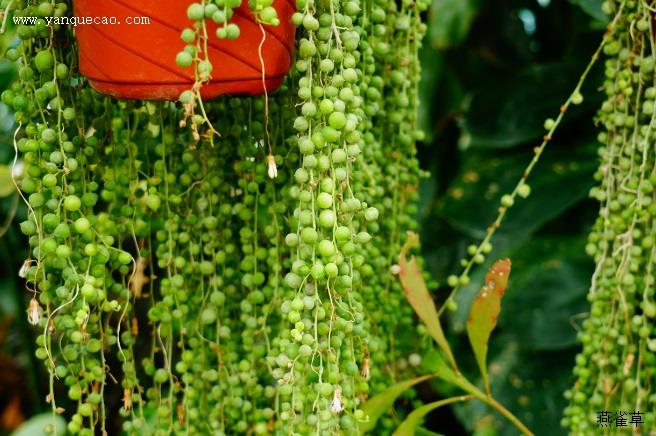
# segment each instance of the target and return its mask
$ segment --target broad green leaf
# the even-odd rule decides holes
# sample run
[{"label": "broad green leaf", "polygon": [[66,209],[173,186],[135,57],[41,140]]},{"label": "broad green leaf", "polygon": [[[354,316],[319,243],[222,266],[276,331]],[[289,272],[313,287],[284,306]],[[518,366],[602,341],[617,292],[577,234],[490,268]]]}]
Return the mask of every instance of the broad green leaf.
[{"label": "broad green leaf", "polygon": [[[23,315],[23,308],[19,306],[20,300],[18,302],[15,297],[17,285],[13,277],[7,275],[0,280],[0,319],[12,319]],[[8,245],[0,241],[0,250],[6,249]],[[4,261],[3,256],[0,256],[0,261]]]},{"label": "broad green leaf", "polygon": [[442,71],[444,68],[444,54],[436,50],[428,44],[422,46],[419,53],[421,65],[422,65],[418,96],[419,98],[419,104],[417,110],[417,120],[418,128],[424,132],[426,136],[423,141],[428,143],[432,140],[433,130],[435,124],[432,118],[435,112],[434,107],[435,98],[441,81]]},{"label": "broad green leaf", "polygon": [[400,382],[391,386],[381,393],[367,400],[361,408],[369,418],[369,421],[360,424],[360,431],[365,433],[374,429],[379,418],[385,413],[391,409],[395,401],[404,391],[421,382],[435,377],[435,375],[427,375]]},{"label": "broad green leaf", "polygon": [[490,269],[486,276],[484,285],[472,303],[467,324],[467,333],[479,367],[487,393],[490,395],[490,391],[486,359],[487,355],[489,338],[496,325],[501,308],[501,301],[506,289],[510,273],[511,263],[509,259],[497,261]]},{"label": "broad green leaf", "polygon": [[609,21],[609,17],[602,12],[602,6],[603,0],[570,0],[570,2],[577,5],[586,13],[597,20],[601,22],[605,23]]},{"label": "broad green leaf", "polygon": [[[545,119],[557,116],[561,105],[571,93],[574,82],[583,67],[578,63],[567,62],[530,66],[495,82],[493,87],[488,83],[482,84],[480,89],[475,91],[465,110],[462,121],[463,133],[461,144],[471,147],[500,149],[513,147],[531,142],[540,142],[545,133],[544,124]],[[564,121],[568,123],[584,115],[587,116],[583,122],[591,126],[590,118],[598,102],[595,92],[587,87],[582,91],[586,98],[582,106],[571,106]],[[560,130],[554,137],[556,141],[563,134]]]},{"label": "broad green leaf", "polygon": [[[34,416],[26,421],[17,429],[13,432],[11,436],[37,436],[49,434],[56,435],[64,435],[66,432],[66,421],[61,416],[57,415],[53,418],[52,413],[44,413]],[[53,432],[48,433],[44,432],[45,427],[53,425],[54,434]]]},{"label": "broad green leaf", "polygon": [[[531,175],[528,182],[531,187],[531,195],[525,199],[518,198],[516,206],[511,209],[495,237],[496,244],[503,238],[518,241],[531,234],[587,196],[594,183],[593,175],[598,165],[597,151],[598,143],[586,140],[566,147],[548,148]],[[439,203],[436,214],[457,229],[476,239],[484,238],[487,227],[495,220],[500,197],[514,188],[524,169],[533,156],[532,150],[506,154],[486,152],[473,152],[466,153],[465,160],[455,180],[449,187],[447,193]],[[433,234],[423,234],[426,241],[425,248],[430,246]],[[444,249],[441,245],[435,249]]]},{"label": "broad green leaf", "polygon": [[16,63],[4,59],[0,61],[0,89],[8,89],[11,84],[15,79],[17,75],[17,68]]},{"label": "broad green leaf", "polygon": [[12,180],[11,168],[6,165],[0,165],[0,198],[7,197],[15,192],[15,186]]},{"label": "broad green leaf", "polygon": [[514,259],[513,272],[512,292],[505,297],[503,303],[504,309],[499,320],[499,326],[505,332],[513,335],[530,350],[555,350],[577,345],[576,330],[573,326],[576,315],[589,311],[589,303],[586,298],[594,268],[594,262],[585,253],[587,238],[583,235],[572,237],[541,236],[532,238],[507,255]]},{"label": "broad green leaf", "polygon": [[[516,206],[509,211],[493,240],[494,250],[488,258],[523,257],[524,245],[535,239],[537,230],[546,235],[587,233],[587,223],[594,219],[598,206],[586,200],[589,190],[594,184],[593,175],[598,165],[597,142],[584,138],[584,142],[576,142],[547,149],[530,178],[531,194],[527,199],[518,198]],[[510,191],[532,156],[531,152],[509,154],[504,156],[470,150],[471,157],[466,160],[447,193],[422,225],[423,248],[427,267],[435,276],[444,276],[458,271],[460,267],[452,261],[466,255],[467,244],[484,237],[486,229],[495,218],[501,194]],[[457,311],[449,316],[448,321],[455,332],[464,332],[470,304],[484,282],[485,268],[474,268],[470,274],[471,282],[456,294]],[[549,251],[558,250],[552,243],[531,248],[531,256],[550,257],[546,262],[555,260],[558,256],[551,256]],[[573,266],[586,263],[579,255],[585,252],[582,245],[570,246],[564,241],[563,254],[569,256],[577,254],[578,259]],[[548,316],[559,316],[559,320],[566,319],[575,313],[585,312],[578,303],[572,306],[574,312],[552,312]],[[529,318],[523,326],[530,325],[530,312],[544,307],[541,303],[520,314]],[[557,331],[570,334],[569,343],[575,333],[568,322]],[[465,234],[466,238],[456,234],[448,227],[454,227]],[[580,273],[575,286],[585,281]],[[568,278],[563,278],[569,289],[573,284]],[[435,224],[445,221],[450,225],[440,227]],[[551,333],[542,331],[541,341]],[[524,264],[517,272],[523,274]],[[513,292],[512,298],[519,296]],[[531,293],[523,296],[529,298]]]},{"label": "broad green leaf", "polygon": [[470,27],[479,8],[480,0],[433,0],[429,14],[428,33],[428,39],[433,46],[440,49],[444,49],[459,45],[465,39],[469,32]]},{"label": "broad green leaf", "polygon": [[469,395],[467,396],[461,396],[449,398],[427,404],[416,409],[408,415],[406,419],[397,429],[394,434],[394,436],[414,436],[418,433],[417,429],[422,422],[425,416],[432,411],[442,406],[458,402],[466,401],[473,398],[473,396]]},{"label": "broad green leaf", "polygon": [[399,264],[400,270],[399,275],[406,297],[413,308],[441,349],[447,356],[452,367],[458,371],[456,362],[442,329],[435,305],[429,293],[421,271],[414,256],[409,261],[406,257],[408,251],[412,248],[418,245],[419,239],[418,235],[414,233],[408,233],[408,239],[401,251],[399,258]]}]

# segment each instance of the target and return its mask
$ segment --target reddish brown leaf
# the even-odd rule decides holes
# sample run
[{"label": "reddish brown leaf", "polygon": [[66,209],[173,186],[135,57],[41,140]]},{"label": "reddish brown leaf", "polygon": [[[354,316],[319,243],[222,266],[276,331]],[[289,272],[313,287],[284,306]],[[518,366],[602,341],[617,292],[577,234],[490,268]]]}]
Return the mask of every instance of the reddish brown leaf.
[{"label": "reddish brown leaf", "polygon": [[505,292],[507,285],[511,267],[511,263],[509,259],[497,261],[489,270],[486,276],[484,285],[472,303],[469,316],[467,323],[467,331],[488,395],[490,394],[486,360],[489,339],[491,334],[495,327],[501,308],[501,299]]}]

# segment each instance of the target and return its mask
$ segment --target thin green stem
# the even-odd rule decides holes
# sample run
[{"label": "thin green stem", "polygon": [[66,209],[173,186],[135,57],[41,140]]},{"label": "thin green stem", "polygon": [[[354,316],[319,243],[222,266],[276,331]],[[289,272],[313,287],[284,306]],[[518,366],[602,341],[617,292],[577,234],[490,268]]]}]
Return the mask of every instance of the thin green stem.
[{"label": "thin green stem", "polygon": [[13,4],[14,0],[10,0],[10,1],[7,6],[3,12],[4,15],[0,29],[0,34],[4,34],[8,17],[10,13],[11,8]]},{"label": "thin green stem", "polygon": [[442,400],[427,404],[411,412],[403,423],[398,427],[393,436],[401,436],[415,430],[416,420],[423,418],[428,413],[441,407],[455,403],[467,401],[476,398],[476,396],[470,394],[447,398]]},{"label": "thin green stem", "polygon": [[521,431],[523,435],[532,436],[533,434],[521,421],[501,404],[497,402],[494,398],[490,397],[489,398],[485,397],[485,399],[480,399],[490,406],[496,410],[509,420],[515,427]]},{"label": "thin green stem", "polygon": [[[608,31],[604,35],[600,44],[597,48],[579,79],[577,84],[563,105],[561,105],[559,114],[548,131],[540,145],[534,149],[535,155],[524,171],[520,179],[515,186],[509,197],[511,201],[507,202],[510,206],[502,204],[499,208],[499,213],[492,225],[488,227],[486,235],[476,249],[475,253],[468,260],[460,277],[467,277],[469,272],[476,262],[475,259],[484,253],[484,249],[490,242],[496,231],[501,225],[508,211],[512,206],[521,188],[525,183],[541,157],[546,147],[553,137],[553,135],[561,123],[575,96],[581,93],[580,91],[592,68],[596,63],[604,46],[606,45],[613,33],[612,29],[617,21],[622,11],[622,6],[620,9],[608,27]],[[462,284],[458,283],[452,290],[447,299],[438,312],[438,316],[442,314],[446,307],[448,307]]]}]

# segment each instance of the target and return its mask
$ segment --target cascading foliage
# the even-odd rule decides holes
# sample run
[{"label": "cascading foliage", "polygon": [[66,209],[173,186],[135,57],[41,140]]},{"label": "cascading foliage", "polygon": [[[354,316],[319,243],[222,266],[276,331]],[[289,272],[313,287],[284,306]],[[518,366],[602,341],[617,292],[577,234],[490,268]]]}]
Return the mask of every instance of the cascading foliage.
[{"label": "cascading foliage", "polygon": [[[296,63],[282,88],[267,97],[228,96],[202,103],[197,88],[181,95],[180,102],[117,101],[97,94],[79,73],[73,29],[39,21],[34,25],[17,25],[18,44],[6,51],[6,58],[18,64],[19,80],[2,93],[2,102],[14,110],[17,125],[15,145],[26,175],[18,181],[30,213],[20,229],[29,237],[30,255],[21,271],[32,295],[27,316],[39,329],[37,354],[49,370],[52,414],[66,414],[70,433],[90,435],[114,425],[110,411],[120,407],[123,430],[133,434],[354,434],[365,417],[360,404],[417,365],[418,340],[404,341],[398,332],[412,326],[412,314],[395,275],[395,263],[405,231],[414,229],[418,181],[421,173],[415,156],[417,85],[420,76],[418,54],[424,29],[420,13],[427,8],[426,0],[298,0],[293,22],[297,25]],[[210,79],[213,67],[203,50],[203,38],[226,37],[239,44],[239,29],[229,22],[236,3],[219,0],[189,4],[190,27],[181,33],[181,54],[170,62],[195,69],[199,85]],[[70,1],[2,0],[3,9],[16,16],[59,16],[73,13]],[[260,24],[276,25],[278,18],[269,1],[251,5]],[[57,393],[63,385],[73,408],[62,410]],[[207,18],[223,24],[214,36],[204,31]],[[379,432],[391,431],[394,422],[382,418]],[[107,403],[117,389],[121,391],[121,404]]]},{"label": "cascading foliage", "polygon": [[616,417],[623,417],[625,428],[656,429],[656,331],[653,326],[656,313],[654,270],[656,259],[656,204],[654,194],[656,183],[656,153],[653,145],[656,137],[656,82],[655,75],[656,47],[654,38],[653,1],[605,1],[606,12],[617,16],[609,29],[610,39],[604,49],[606,56],[604,90],[607,97],[598,114],[598,122],[604,129],[599,135],[601,164],[595,176],[599,185],[591,190],[591,196],[601,203],[600,213],[590,235],[587,250],[597,264],[588,298],[592,308],[579,335],[584,350],[576,357],[575,385],[565,394],[571,403],[566,410],[563,425],[576,435],[587,435],[597,431],[600,426],[616,428]]}]

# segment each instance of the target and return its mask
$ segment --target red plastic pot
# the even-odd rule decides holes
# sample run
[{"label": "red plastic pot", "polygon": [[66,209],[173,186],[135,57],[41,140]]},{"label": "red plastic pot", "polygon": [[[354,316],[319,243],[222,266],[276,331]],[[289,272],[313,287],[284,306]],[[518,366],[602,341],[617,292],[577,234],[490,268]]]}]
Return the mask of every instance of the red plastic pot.
[{"label": "red plastic pot", "polygon": [[[180,38],[181,30],[193,25],[186,15],[186,9],[193,0],[74,0],[74,13],[78,20],[115,17],[119,24],[77,24],[76,29],[81,73],[89,79],[91,86],[102,93],[125,99],[174,100],[194,83],[193,67],[181,68],[176,65],[175,57],[185,44]],[[243,0],[231,20],[240,27],[241,35],[235,40],[221,40],[215,36],[216,25],[210,20],[208,29],[209,57],[213,65],[212,81],[201,88],[202,97],[209,99],[224,94],[243,94],[255,95],[263,93],[262,72],[258,51],[262,36],[259,25],[255,23],[247,1]],[[294,42],[294,27],[291,22],[295,0],[273,0],[281,23],[277,26],[263,26],[267,35],[262,50],[264,63],[266,89],[270,92],[281,84],[291,65]],[[148,17],[150,24],[125,24],[135,17]]]}]

